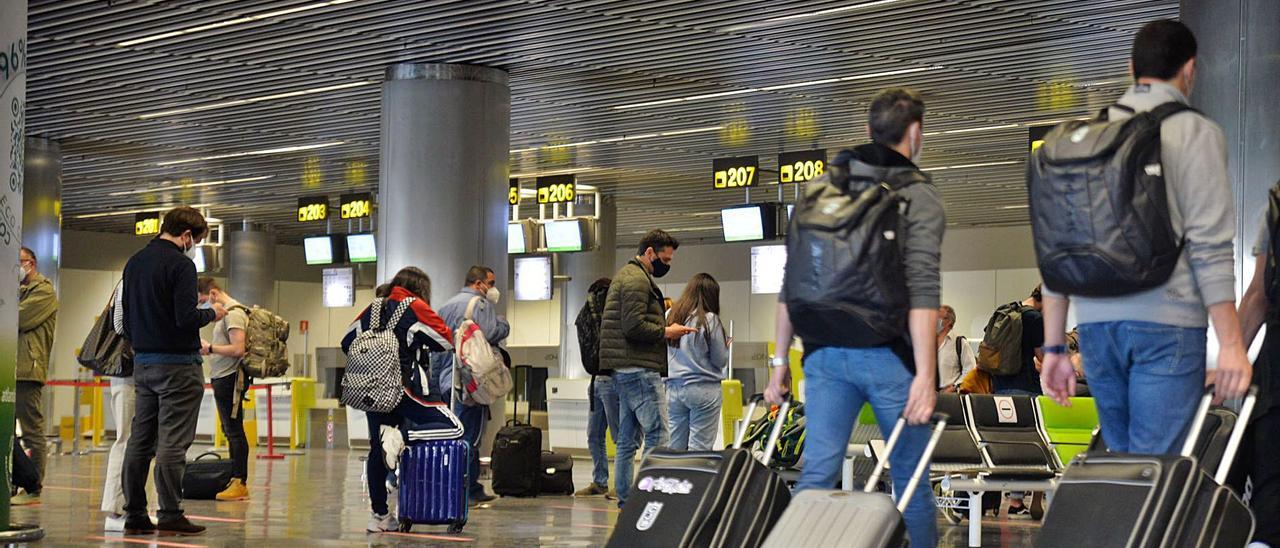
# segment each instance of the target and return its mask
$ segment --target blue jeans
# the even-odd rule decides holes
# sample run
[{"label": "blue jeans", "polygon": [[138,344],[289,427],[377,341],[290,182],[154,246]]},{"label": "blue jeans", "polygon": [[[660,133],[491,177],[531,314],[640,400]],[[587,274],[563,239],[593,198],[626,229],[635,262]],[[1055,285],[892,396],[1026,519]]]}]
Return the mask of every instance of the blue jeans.
[{"label": "blue jeans", "polygon": [[616,438],[619,430],[618,421],[618,399],[610,376],[596,376],[590,389],[591,410],[588,425],[588,444],[593,464],[593,482],[607,488],[609,475],[606,441],[606,431]]},{"label": "blue jeans", "polygon": [[1079,339],[1088,384],[1097,406],[1102,434],[1110,451],[1155,454],[1178,453],[1204,389],[1207,345],[1205,328],[1183,328],[1148,322],[1124,321],[1083,324],[1079,326]]},{"label": "blue jeans", "polygon": [[[837,482],[852,429],[864,402],[870,402],[886,440],[906,404],[913,376],[888,348],[849,348],[827,347],[815,351],[804,359],[806,433],[805,462],[796,492],[811,489],[831,489]],[[896,493],[902,494],[930,438],[929,426],[905,426],[890,459],[890,471]],[[920,482],[903,517],[913,546],[935,547],[937,537],[934,499],[928,479]]]},{"label": "blue jeans", "polygon": [[713,449],[720,417],[722,391],[720,382],[699,382],[685,385],[667,384],[667,398],[671,441],[669,447],[675,450],[708,451]]},{"label": "blue jeans", "polygon": [[660,407],[665,403],[660,398],[660,387],[662,380],[657,372],[648,370],[640,372],[615,372],[612,379],[619,402],[619,438],[614,440],[618,443],[615,464],[615,487],[621,507],[627,500],[633,479],[634,457],[642,434],[645,447],[643,457],[657,447],[665,446],[668,442],[668,434]]}]

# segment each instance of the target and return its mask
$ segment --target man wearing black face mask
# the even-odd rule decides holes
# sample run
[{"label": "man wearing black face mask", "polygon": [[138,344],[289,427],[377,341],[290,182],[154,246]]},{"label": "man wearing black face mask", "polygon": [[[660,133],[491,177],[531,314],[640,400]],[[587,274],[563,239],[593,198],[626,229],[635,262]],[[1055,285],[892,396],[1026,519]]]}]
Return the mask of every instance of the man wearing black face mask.
[{"label": "man wearing black face mask", "polygon": [[[168,535],[192,535],[202,533],[205,528],[191,523],[184,515],[181,504],[186,453],[193,440],[203,392],[203,379],[200,328],[227,315],[223,305],[215,303],[211,309],[198,309],[197,275],[194,262],[187,256],[208,233],[208,223],[198,211],[189,207],[178,207],[165,214],[160,234],[128,261],[123,274],[123,323],[126,335],[134,347],[135,412],[123,467],[126,520],[123,527],[126,535],[160,533]],[[158,525],[153,525],[147,513],[146,477],[155,457],[156,490],[159,500]]]},{"label": "man wearing black face mask", "polygon": [[614,277],[606,298],[600,336],[600,369],[612,371],[612,379],[619,403],[619,432],[615,438],[618,442],[615,464],[615,485],[620,507],[626,502],[631,487],[634,456],[642,432],[646,454],[653,449],[668,444],[668,434],[661,409],[660,386],[667,371],[666,339],[677,339],[696,330],[676,323],[668,325],[665,318],[664,296],[654,280],[667,274],[679,242],[665,231],[654,229],[644,236],[638,247],[637,256],[627,263]]}]

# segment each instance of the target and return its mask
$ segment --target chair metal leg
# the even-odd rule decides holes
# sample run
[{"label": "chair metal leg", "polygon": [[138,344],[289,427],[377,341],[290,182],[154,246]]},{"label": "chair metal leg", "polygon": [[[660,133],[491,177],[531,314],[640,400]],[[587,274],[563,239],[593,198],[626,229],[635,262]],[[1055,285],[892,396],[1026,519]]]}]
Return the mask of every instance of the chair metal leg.
[{"label": "chair metal leg", "polygon": [[981,523],[983,515],[983,506],[982,504],[983,492],[977,491],[969,491],[969,538],[968,547],[975,548],[981,546]]}]

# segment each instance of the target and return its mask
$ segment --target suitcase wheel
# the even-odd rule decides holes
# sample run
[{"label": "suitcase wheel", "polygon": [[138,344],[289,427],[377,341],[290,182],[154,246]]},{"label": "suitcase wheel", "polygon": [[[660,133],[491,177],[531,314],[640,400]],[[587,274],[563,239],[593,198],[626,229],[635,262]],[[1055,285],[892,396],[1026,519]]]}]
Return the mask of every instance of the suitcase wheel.
[{"label": "suitcase wheel", "polygon": [[399,521],[399,526],[398,528],[399,532],[406,533],[410,531],[413,525],[412,520],[402,517]]},{"label": "suitcase wheel", "polygon": [[464,527],[464,523],[459,522],[451,523],[447,531],[450,534],[457,534],[462,532]]}]

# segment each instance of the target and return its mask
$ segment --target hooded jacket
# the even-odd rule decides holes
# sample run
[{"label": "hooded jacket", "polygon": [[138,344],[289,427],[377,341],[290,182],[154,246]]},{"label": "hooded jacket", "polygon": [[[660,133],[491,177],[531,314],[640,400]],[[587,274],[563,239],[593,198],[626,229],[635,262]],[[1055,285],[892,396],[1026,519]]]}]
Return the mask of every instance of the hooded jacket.
[{"label": "hooded jacket", "polygon": [[17,365],[17,380],[44,383],[47,379],[51,350],[53,343],[59,305],[51,280],[32,270],[27,284],[21,285],[19,291],[19,339]]}]

